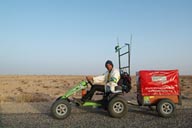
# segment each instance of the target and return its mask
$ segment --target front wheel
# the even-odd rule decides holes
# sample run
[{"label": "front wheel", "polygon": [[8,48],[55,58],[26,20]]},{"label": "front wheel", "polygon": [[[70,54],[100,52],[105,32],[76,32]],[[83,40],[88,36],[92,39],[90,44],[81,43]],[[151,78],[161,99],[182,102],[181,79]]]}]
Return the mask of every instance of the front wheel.
[{"label": "front wheel", "polygon": [[162,117],[169,117],[174,113],[175,107],[174,103],[170,100],[166,99],[162,100],[157,104],[157,110],[158,114]]},{"label": "front wheel", "polygon": [[51,113],[53,116],[54,117],[57,119],[64,119],[68,117],[70,115],[71,111],[71,107],[68,101],[66,100],[58,99],[60,100],[56,100],[53,104],[51,108]]},{"label": "front wheel", "polygon": [[120,118],[126,115],[128,110],[127,104],[125,100],[125,99],[122,98],[122,97],[116,96],[118,97],[115,97],[109,102],[108,107],[108,111],[110,115],[111,116],[115,118]]}]

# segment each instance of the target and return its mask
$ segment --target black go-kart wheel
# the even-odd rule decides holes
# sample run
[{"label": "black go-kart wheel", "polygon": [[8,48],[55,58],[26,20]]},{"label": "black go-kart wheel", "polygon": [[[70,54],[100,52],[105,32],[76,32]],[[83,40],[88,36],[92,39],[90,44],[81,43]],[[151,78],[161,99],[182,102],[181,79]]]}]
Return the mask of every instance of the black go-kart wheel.
[{"label": "black go-kart wheel", "polygon": [[57,119],[63,119],[67,118],[70,114],[71,112],[71,107],[68,101],[66,100],[60,99],[58,100],[57,100],[52,104],[51,111],[52,116]]},{"label": "black go-kart wheel", "polygon": [[117,96],[115,97],[109,101],[108,107],[108,111],[110,116],[116,118],[121,118],[127,114],[128,110],[127,104],[125,99],[119,96]]},{"label": "black go-kart wheel", "polygon": [[158,114],[162,117],[166,117],[164,118],[169,117],[174,113],[175,108],[175,104],[170,100],[166,99],[164,99],[160,101],[159,102],[157,105],[157,110]]}]

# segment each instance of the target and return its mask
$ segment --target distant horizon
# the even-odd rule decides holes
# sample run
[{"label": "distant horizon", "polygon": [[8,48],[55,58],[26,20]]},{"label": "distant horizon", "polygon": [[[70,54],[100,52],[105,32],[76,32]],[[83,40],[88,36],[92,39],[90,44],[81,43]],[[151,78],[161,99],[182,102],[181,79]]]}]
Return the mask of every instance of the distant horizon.
[{"label": "distant horizon", "polygon": [[[85,76],[92,75],[93,76],[102,75],[103,73],[99,74],[0,74],[0,76]],[[179,76],[192,76],[192,74],[181,74],[179,71]],[[136,72],[135,74],[129,74],[132,76],[136,76]],[[173,70],[175,69],[171,69],[169,70]]]},{"label": "distant horizon", "polygon": [[[100,74],[94,74],[96,75],[92,74],[89,74],[85,75],[87,74],[83,75],[84,74],[80,75],[74,75],[76,74],[72,75],[70,75],[62,74],[64,75],[60,74],[62,75],[56,74],[35,74],[37,75],[33,74],[8,74],[10,75],[4,74],[5,75],[0,74],[0,76],[79,76],[79,77],[91,75],[92,76],[102,75]],[[192,76],[192,74],[184,75],[186,74],[179,74],[179,76]],[[130,75],[134,77],[135,75],[136,77],[136,74],[134,75],[135,74]]]}]

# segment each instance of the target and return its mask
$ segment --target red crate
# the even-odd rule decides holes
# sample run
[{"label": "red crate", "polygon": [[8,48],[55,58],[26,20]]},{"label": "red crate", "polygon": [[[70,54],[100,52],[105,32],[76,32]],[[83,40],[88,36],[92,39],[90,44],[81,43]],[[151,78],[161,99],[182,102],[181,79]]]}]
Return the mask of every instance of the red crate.
[{"label": "red crate", "polygon": [[138,102],[141,106],[141,104],[146,105],[156,104],[162,99],[169,99],[175,103],[179,103],[180,102],[179,97],[180,99],[180,92],[179,79],[179,75],[178,70],[142,70],[138,72],[137,73],[137,96]]},{"label": "red crate", "polygon": [[141,95],[144,96],[154,96],[171,95],[179,95],[180,93],[179,79],[179,75],[178,70],[142,70],[138,72],[137,75],[139,81],[137,81],[140,89],[141,89]]}]

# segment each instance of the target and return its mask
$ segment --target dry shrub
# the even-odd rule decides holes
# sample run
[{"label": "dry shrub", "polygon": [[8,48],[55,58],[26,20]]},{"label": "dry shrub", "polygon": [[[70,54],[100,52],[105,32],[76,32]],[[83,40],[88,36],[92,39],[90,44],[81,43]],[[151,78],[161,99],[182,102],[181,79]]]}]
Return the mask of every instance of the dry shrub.
[{"label": "dry shrub", "polygon": [[18,90],[16,91],[23,92],[23,89],[20,87],[19,87],[15,89]]},{"label": "dry shrub", "polygon": [[52,80],[53,83],[57,82],[57,80]]},{"label": "dry shrub", "polygon": [[44,85],[43,85],[44,86],[42,87],[47,89],[51,87]]},{"label": "dry shrub", "polygon": [[37,84],[36,86],[41,86],[41,84]]},{"label": "dry shrub", "polygon": [[28,81],[22,80],[21,83],[25,85],[26,84],[28,84]]},{"label": "dry shrub", "polygon": [[41,80],[36,81],[39,83],[40,83],[43,81]]},{"label": "dry shrub", "polygon": [[60,86],[55,86],[55,88],[60,88]]}]

